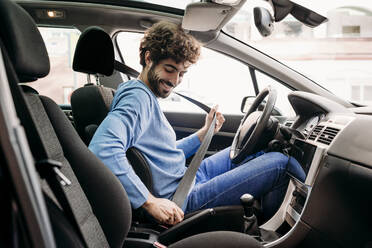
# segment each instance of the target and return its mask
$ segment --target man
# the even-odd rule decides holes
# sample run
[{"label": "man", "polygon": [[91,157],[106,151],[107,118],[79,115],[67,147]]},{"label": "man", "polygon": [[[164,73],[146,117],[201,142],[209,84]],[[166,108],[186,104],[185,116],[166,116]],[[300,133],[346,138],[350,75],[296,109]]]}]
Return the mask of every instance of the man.
[{"label": "man", "polygon": [[[197,173],[194,186],[190,192],[185,204],[182,209],[170,200],[186,170],[185,159],[195,153],[204,137],[215,112],[217,119],[215,133],[219,131],[225,120],[222,114],[214,107],[206,117],[206,123],[198,132],[177,142],[175,133],[160,108],[157,98],[166,98],[181,81],[188,68],[198,60],[200,53],[200,45],[192,36],[187,34],[177,25],[165,22],[159,22],[146,31],[140,45],[140,62],[143,68],[138,79],[128,81],[119,86],[112,103],[110,112],[97,130],[91,142],[89,147],[117,176],[124,187],[134,209],[142,207],[159,222],[173,225],[183,220],[184,211],[189,212],[204,208],[224,205],[239,204],[239,197],[244,193],[248,192],[265,200],[263,204],[264,212],[271,215],[275,212],[281,202],[288,183],[288,179],[285,172],[288,162],[288,157],[279,153],[255,154],[246,159],[244,163],[237,165],[233,164],[229,158],[229,149],[224,150],[204,160]],[[140,150],[149,163],[153,178],[154,185],[153,192],[149,192],[130,166],[125,155],[128,148],[133,146]]]}]

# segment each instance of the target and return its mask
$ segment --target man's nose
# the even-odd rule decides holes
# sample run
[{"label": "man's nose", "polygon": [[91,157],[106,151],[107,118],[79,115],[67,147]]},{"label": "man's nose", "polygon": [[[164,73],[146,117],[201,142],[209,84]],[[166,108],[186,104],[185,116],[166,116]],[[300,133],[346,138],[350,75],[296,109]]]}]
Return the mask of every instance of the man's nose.
[{"label": "man's nose", "polygon": [[175,73],[173,76],[172,75],[171,82],[175,88],[180,82],[181,78],[179,73]]}]

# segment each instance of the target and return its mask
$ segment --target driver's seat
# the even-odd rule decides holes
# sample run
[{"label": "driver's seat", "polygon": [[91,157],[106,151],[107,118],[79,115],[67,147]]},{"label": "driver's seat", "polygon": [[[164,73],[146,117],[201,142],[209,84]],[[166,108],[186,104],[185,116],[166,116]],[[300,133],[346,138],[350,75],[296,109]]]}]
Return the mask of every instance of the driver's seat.
[{"label": "driver's seat", "polygon": [[[96,130],[108,113],[115,93],[114,89],[88,82],[84,87],[79,88],[72,93],[71,98],[71,106],[76,129],[85,144],[89,144]],[[90,27],[83,31],[79,38],[76,48],[73,61],[73,69],[78,72],[87,73],[88,75],[98,75],[111,76],[114,71],[114,50],[111,38],[105,31],[98,27]],[[152,192],[153,184],[150,168],[146,160],[138,149],[132,147],[127,150],[126,155],[136,173],[148,189]]]}]

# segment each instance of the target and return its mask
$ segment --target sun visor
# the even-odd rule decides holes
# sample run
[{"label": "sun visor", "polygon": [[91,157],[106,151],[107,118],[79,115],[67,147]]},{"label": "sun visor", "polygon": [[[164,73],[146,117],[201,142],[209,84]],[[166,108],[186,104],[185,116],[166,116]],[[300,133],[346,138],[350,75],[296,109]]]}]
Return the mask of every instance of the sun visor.
[{"label": "sun visor", "polygon": [[194,31],[204,32],[209,31],[217,31],[221,29],[234,15],[247,0],[240,0],[237,4],[231,5],[226,5],[213,2],[197,2],[191,3],[186,6],[185,12],[182,23],[182,28],[187,30]]}]

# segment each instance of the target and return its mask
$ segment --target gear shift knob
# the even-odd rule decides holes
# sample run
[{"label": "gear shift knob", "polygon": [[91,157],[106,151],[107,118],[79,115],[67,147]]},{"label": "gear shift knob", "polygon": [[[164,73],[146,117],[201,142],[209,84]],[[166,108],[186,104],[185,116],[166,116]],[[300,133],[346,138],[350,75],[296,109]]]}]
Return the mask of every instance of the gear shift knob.
[{"label": "gear shift knob", "polygon": [[251,217],[253,214],[253,208],[254,198],[251,194],[245,193],[247,194],[243,194],[240,198],[240,201],[244,209],[244,215],[247,217]]},{"label": "gear shift knob", "polygon": [[250,194],[246,193],[248,194],[244,194],[240,197],[240,201],[244,209],[244,217],[243,215],[244,222],[243,233],[244,233],[255,236],[260,236],[260,232],[257,223],[257,219],[253,212],[254,197]]}]

